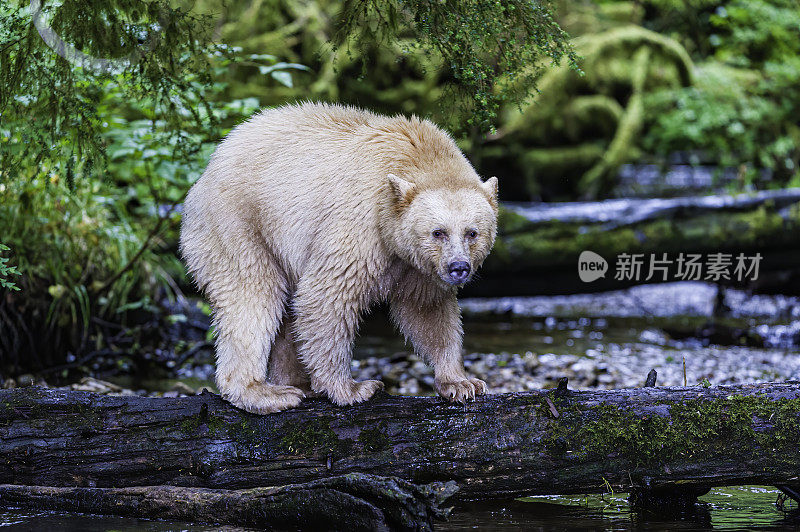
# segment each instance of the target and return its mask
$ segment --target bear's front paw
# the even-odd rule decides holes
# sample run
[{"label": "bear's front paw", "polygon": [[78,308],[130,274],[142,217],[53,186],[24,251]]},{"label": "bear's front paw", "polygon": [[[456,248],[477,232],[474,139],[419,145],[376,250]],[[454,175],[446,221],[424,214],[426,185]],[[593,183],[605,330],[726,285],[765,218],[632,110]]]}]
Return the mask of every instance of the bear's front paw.
[{"label": "bear's front paw", "polygon": [[457,402],[464,403],[469,400],[473,400],[478,395],[482,395],[486,393],[487,387],[485,382],[476,378],[464,378],[464,379],[445,382],[435,379],[434,384],[437,391],[441,396],[453,402]]},{"label": "bear's front paw", "polygon": [[333,403],[341,406],[350,405],[366,401],[372,397],[377,391],[384,388],[384,384],[380,381],[374,380],[370,380],[360,381],[351,380],[340,384],[333,384],[325,388],[325,392]]},{"label": "bear's front paw", "polygon": [[254,382],[240,389],[225,390],[222,394],[223,398],[239,408],[255,414],[267,414],[281,411],[298,406],[305,395],[303,391],[293,386],[275,385],[258,382]]}]

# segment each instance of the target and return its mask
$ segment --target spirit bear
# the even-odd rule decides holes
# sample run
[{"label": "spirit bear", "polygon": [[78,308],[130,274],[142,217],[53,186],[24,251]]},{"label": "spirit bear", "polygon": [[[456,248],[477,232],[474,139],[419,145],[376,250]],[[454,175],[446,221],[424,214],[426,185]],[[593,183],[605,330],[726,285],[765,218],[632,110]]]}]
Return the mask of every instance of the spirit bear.
[{"label": "spirit bear", "polygon": [[213,304],[216,334],[217,384],[223,397],[243,410],[263,414],[295,407],[308,392],[323,393],[339,406],[368,400],[383,385],[379,380],[355,381],[350,372],[351,350],[361,315],[375,302],[388,301],[393,321],[417,352],[434,367],[436,391],[449,400],[463,402],[487,391],[484,381],[467,376],[461,359],[462,327],[456,293],[487,257],[496,237],[497,178],[482,182],[450,136],[425,119],[381,116],[349,106],[304,103],[263,111],[235,128],[216,149],[204,173],[185,197],[180,247],[191,274]]}]

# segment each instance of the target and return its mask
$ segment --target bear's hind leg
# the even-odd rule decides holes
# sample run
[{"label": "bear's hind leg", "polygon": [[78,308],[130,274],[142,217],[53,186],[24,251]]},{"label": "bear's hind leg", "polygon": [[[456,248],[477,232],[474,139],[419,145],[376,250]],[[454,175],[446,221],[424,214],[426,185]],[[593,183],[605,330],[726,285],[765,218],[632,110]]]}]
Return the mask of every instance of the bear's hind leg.
[{"label": "bear's hind leg", "polygon": [[268,381],[273,384],[293,386],[298,388],[308,395],[314,394],[311,389],[309,376],[307,371],[300,361],[292,331],[293,321],[287,313],[284,319],[269,356]]},{"label": "bear's hind leg", "polygon": [[285,275],[269,252],[265,252],[249,264],[242,260],[246,256],[240,256],[240,261],[229,265],[218,279],[209,279],[206,284],[209,295],[215,308],[214,322],[217,333],[216,346],[217,360],[216,381],[222,396],[236,406],[252,413],[263,414],[280,411],[297,406],[304,396],[303,391],[293,386],[279,385],[266,382],[269,355],[284,316],[287,293],[287,283]]}]

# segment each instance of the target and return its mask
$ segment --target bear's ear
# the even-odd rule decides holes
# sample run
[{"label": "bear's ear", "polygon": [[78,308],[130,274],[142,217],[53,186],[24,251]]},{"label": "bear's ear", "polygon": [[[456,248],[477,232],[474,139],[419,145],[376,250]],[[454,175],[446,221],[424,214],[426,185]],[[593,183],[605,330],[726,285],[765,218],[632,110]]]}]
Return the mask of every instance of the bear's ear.
[{"label": "bear's ear", "polygon": [[498,179],[494,176],[481,183],[481,186],[487,195],[489,199],[491,204],[496,208],[497,207],[498,183]]},{"label": "bear's ear", "polygon": [[398,204],[409,204],[415,192],[416,185],[395,175],[390,173],[387,176],[391,189],[395,199]]}]

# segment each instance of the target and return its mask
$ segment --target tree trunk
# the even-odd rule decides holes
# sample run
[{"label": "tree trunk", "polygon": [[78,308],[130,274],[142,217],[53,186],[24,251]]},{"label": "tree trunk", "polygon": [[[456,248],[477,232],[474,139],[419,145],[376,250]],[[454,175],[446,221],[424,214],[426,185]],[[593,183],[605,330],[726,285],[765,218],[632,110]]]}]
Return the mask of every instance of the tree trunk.
[{"label": "tree trunk", "polygon": [[31,388],[0,391],[0,483],[63,487],[126,487],[164,484],[222,489],[240,489],[301,483],[352,473],[395,476],[417,484],[454,480],[459,484],[458,499],[504,498],[535,494],[561,494],[635,490],[744,484],[795,485],[800,467],[800,383],[775,383],[737,386],[629,389],[608,391],[568,391],[565,384],[557,390],[486,396],[464,406],[449,404],[438,398],[378,396],[365,404],[339,408],[322,399],[307,400],[297,409],[261,417],[238,410],[212,394],[172,399],[103,396],[80,392]]}]

